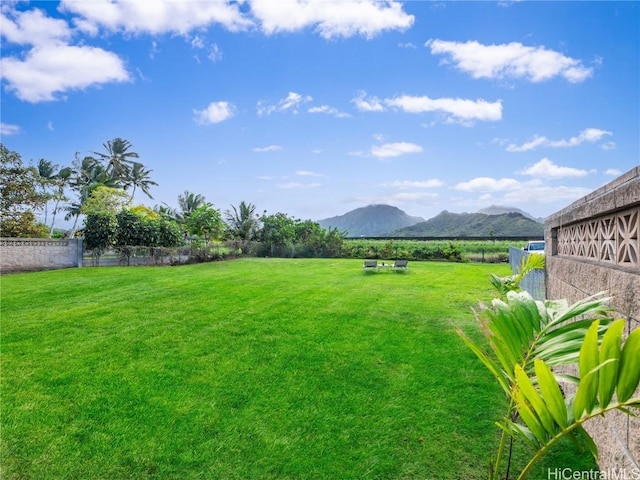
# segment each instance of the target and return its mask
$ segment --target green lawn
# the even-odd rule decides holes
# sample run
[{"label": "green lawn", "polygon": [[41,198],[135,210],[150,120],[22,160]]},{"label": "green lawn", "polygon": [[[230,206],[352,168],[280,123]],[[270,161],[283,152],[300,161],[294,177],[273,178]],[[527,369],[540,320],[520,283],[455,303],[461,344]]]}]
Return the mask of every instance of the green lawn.
[{"label": "green lawn", "polygon": [[[453,331],[457,325],[477,338],[481,337],[469,308],[493,297],[489,273],[507,274],[506,265],[411,262],[409,273],[363,273],[360,260],[247,259],[178,267],[85,268],[4,276],[1,281],[1,479],[480,479],[486,477],[488,459],[497,443],[498,432],[494,424],[504,409],[503,396],[491,377]],[[533,478],[546,478],[546,468],[569,467],[579,471],[595,467],[591,459],[568,443],[552,454]]]}]

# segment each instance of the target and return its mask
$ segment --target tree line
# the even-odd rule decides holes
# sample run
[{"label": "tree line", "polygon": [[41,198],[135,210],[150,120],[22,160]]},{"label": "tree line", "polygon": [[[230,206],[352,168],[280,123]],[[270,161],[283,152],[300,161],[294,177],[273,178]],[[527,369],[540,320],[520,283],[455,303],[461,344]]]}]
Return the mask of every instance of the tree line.
[{"label": "tree line", "polygon": [[345,235],[336,229],[324,230],[316,221],[296,219],[282,212],[268,215],[265,210],[260,216],[255,205],[244,201],[223,211],[217,208],[202,195],[187,191],[178,196],[176,209],[163,204],[151,208],[141,205],[132,206],[135,193],[141,191],[152,200],[151,188],[158,185],[151,177],[151,171],[142,163],[129,140],[116,138],[103,144],[104,151],[96,151],[84,157],[77,153],[70,166],[60,166],[43,158],[34,164],[24,165],[20,154],[10,150],[0,143],[0,192],[2,196],[0,216],[0,234],[4,237],[50,237],[63,235],[55,229],[56,219],[63,214],[66,221],[72,222],[71,230],[63,234],[67,236],[83,236],[86,249],[98,255],[111,248],[123,250],[133,246],[160,247],[176,247],[186,243],[206,249],[216,242],[225,241],[237,253],[267,256],[335,256],[340,250]]}]

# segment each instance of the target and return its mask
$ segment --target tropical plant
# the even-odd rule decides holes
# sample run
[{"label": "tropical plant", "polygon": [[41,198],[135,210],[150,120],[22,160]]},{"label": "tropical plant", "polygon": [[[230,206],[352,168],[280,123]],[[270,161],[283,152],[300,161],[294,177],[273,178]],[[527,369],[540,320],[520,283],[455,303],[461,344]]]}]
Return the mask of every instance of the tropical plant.
[{"label": "tropical plant", "polygon": [[180,223],[184,223],[189,216],[198,208],[206,204],[206,201],[204,196],[200,194],[195,194],[186,190],[178,196],[178,203],[179,211],[174,211],[175,219]]},{"label": "tropical plant", "polygon": [[107,153],[99,152],[92,152],[98,156],[98,160],[104,163],[107,174],[113,179],[124,180],[128,178],[131,170],[135,162],[132,158],[139,158],[138,153],[130,151],[132,144],[127,140],[118,137],[103,144]]},{"label": "tropical plant", "polygon": [[80,216],[83,212],[83,206],[95,188],[102,186],[113,188],[121,188],[122,186],[118,179],[111,178],[102,164],[93,157],[87,156],[81,158],[77,151],[72,166],[72,173],[69,179],[69,185],[77,194],[77,200],[68,204],[65,208],[66,212],[65,220],[75,219],[70,234],[71,237],[75,233],[78,221]]},{"label": "tropical plant", "polygon": [[105,211],[99,211],[88,214],[85,220],[84,235],[84,240],[86,249],[92,251],[93,262],[94,266],[98,264],[100,256],[110,247],[114,244],[117,232],[117,221],[114,213]]},{"label": "tropical plant", "polygon": [[[517,478],[525,480],[539,459],[563,437],[570,436],[585,441],[593,454],[597,456],[595,444],[582,425],[590,419],[613,410],[628,412],[631,407],[640,407],[640,398],[632,398],[640,380],[640,329],[631,333],[623,347],[621,339],[624,320],[613,320],[607,315],[612,311],[601,293],[570,305],[564,300],[542,302],[533,300],[527,292],[508,291],[505,300],[495,299],[490,307],[485,307],[476,315],[492,353],[485,351],[458,329],[458,334],[492,374],[508,398],[509,404],[506,414],[498,424],[502,433],[495,459],[490,461],[489,479],[498,479],[502,471],[507,438],[524,441],[536,451]],[[579,365],[579,377],[552,372],[552,368],[564,367],[575,364]],[[577,385],[576,396],[565,396],[559,384],[568,382]],[[508,456],[504,478],[509,478],[511,455]]]},{"label": "tropical plant", "polygon": [[239,240],[242,253],[247,253],[248,243],[254,236],[259,225],[259,219],[256,213],[256,206],[251,203],[241,201],[237,208],[232,205],[230,210],[224,211],[224,217],[229,229],[229,233],[232,238]]},{"label": "tropical plant", "polygon": [[59,206],[61,201],[66,201],[65,189],[69,184],[73,171],[71,167],[64,167],[57,173],[54,179],[54,184],[56,189],[53,194],[53,198],[55,201],[54,207],[52,213],[52,220],[51,222],[49,236],[53,235],[55,220],[60,208]]},{"label": "tropical plant", "polygon": [[[50,191],[56,176],[56,170],[58,169],[58,165],[54,165],[51,161],[44,159],[40,159],[36,167],[38,175],[38,182],[42,195],[46,197],[49,201],[54,196]],[[44,203],[44,223],[48,224],[48,202]]]},{"label": "tropical plant", "polygon": [[534,270],[543,270],[545,267],[545,255],[533,253],[523,256],[520,267],[516,273],[510,276],[501,277],[494,274],[491,275],[491,282],[502,297],[510,291],[520,291],[520,285],[525,276]]},{"label": "tropical plant", "polygon": [[[271,215],[267,215],[265,211],[261,218],[262,228],[260,232],[259,237],[265,246],[269,245],[269,255],[272,256],[285,254],[285,250],[290,250],[296,238],[296,220],[281,212]],[[292,251],[289,251],[289,256],[292,256]]]},{"label": "tropical plant", "polygon": [[189,234],[204,238],[205,244],[212,239],[219,238],[223,229],[223,224],[220,212],[209,203],[205,203],[197,208],[189,214],[185,222],[185,226]]},{"label": "tropical plant", "polygon": [[150,193],[148,189],[152,186],[157,186],[158,184],[150,179],[150,173],[153,171],[145,169],[144,165],[138,162],[134,162],[132,167],[129,172],[126,181],[127,187],[132,186],[132,190],[130,199],[132,202],[137,188],[140,188],[149,198],[154,199]]},{"label": "tropical plant", "polygon": [[39,182],[39,176],[36,168],[32,166],[24,166],[20,154],[10,150],[0,143],[0,229],[3,237],[40,237],[46,235],[46,228],[37,222],[35,213],[45,206],[49,197],[38,188]]},{"label": "tropical plant", "polygon": [[128,195],[122,190],[115,188],[104,186],[99,186],[92,190],[92,191],[80,209],[83,214],[88,215],[105,212],[116,214],[128,205],[129,201]]}]

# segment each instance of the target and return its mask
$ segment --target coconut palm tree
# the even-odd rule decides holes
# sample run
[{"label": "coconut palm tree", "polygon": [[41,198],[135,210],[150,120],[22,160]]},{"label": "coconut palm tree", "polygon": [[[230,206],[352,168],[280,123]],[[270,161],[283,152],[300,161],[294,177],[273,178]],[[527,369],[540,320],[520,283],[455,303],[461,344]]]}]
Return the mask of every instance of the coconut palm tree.
[{"label": "coconut palm tree", "polygon": [[191,192],[185,190],[183,194],[178,195],[178,202],[179,210],[176,214],[176,220],[182,223],[196,210],[200,207],[206,204],[205,196],[199,194],[195,194]]},{"label": "coconut palm tree", "polygon": [[153,198],[149,191],[150,186],[157,186],[158,184],[150,179],[149,175],[153,170],[147,170],[142,163],[134,162],[133,166],[129,172],[127,187],[133,186],[130,198],[132,202],[137,188],[140,188],[149,198],[153,199]]},{"label": "coconut palm tree", "polygon": [[65,209],[67,213],[64,220],[69,220],[74,217],[74,222],[70,236],[73,236],[76,230],[78,220],[81,213],[81,208],[87,200],[94,189],[99,186],[105,186],[115,188],[121,188],[122,184],[120,179],[111,176],[101,162],[90,156],[86,156],[81,159],[79,153],[76,153],[76,157],[69,180],[70,187],[77,192],[78,197],[77,201],[69,204]]},{"label": "coconut palm tree", "polygon": [[50,231],[49,235],[52,237],[53,233],[56,216],[59,210],[59,205],[61,201],[65,201],[68,199],[65,195],[65,189],[69,184],[73,171],[71,167],[64,167],[56,174],[53,181],[56,187],[56,190],[53,195],[55,203],[52,213],[52,221],[50,227]]},{"label": "coconut palm tree", "polygon": [[257,207],[251,203],[246,203],[242,200],[237,208],[232,205],[230,210],[225,210],[225,219],[227,223],[231,228],[233,235],[242,240],[246,241],[250,240],[258,225],[258,218],[255,212]]},{"label": "coconut palm tree", "polygon": [[121,184],[128,176],[130,171],[133,166],[134,162],[133,158],[139,158],[138,153],[130,151],[132,144],[127,140],[118,137],[103,144],[107,153],[92,152],[98,156],[97,160],[104,162],[106,171],[112,179],[118,179]]},{"label": "coconut palm tree", "polygon": [[[53,196],[49,191],[54,181],[58,165],[53,164],[50,160],[40,159],[36,167],[38,174],[38,183],[43,195],[49,198]],[[48,200],[44,205],[44,224],[47,224],[48,220]]]}]

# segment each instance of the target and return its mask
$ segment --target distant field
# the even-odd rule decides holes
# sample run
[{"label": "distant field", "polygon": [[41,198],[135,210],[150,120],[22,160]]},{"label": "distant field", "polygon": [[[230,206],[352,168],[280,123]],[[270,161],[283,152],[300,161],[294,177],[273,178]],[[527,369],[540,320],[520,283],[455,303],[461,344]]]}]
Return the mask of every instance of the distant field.
[{"label": "distant field", "polygon": [[[409,262],[409,273],[364,273],[361,260],[288,259],[252,259],[173,267],[85,268],[2,276],[1,333],[1,478],[11,479],[483,479],[499,435],[494,424],[504,407],[502,394],[490,376],[452,330],[457,326],[480,339],[470,308],[493,297],[488,275],[509,273],[508,265]],[[547,468],[570,468],[583,471],[596,467],[590,458],[567,443],[549,457],[532,478],[546,478]]]},{"label": "distant field", "polygon": [[346,239],[342,249],[343,257],[360,258],[404,258],[414,260],[437,260],[446,259],[464,261],[496,263],[508,262],[510,246],[521,248],[525,245],[526,241],[496,240],[413,240],[409,238],[400,240],[364,239]]}]

